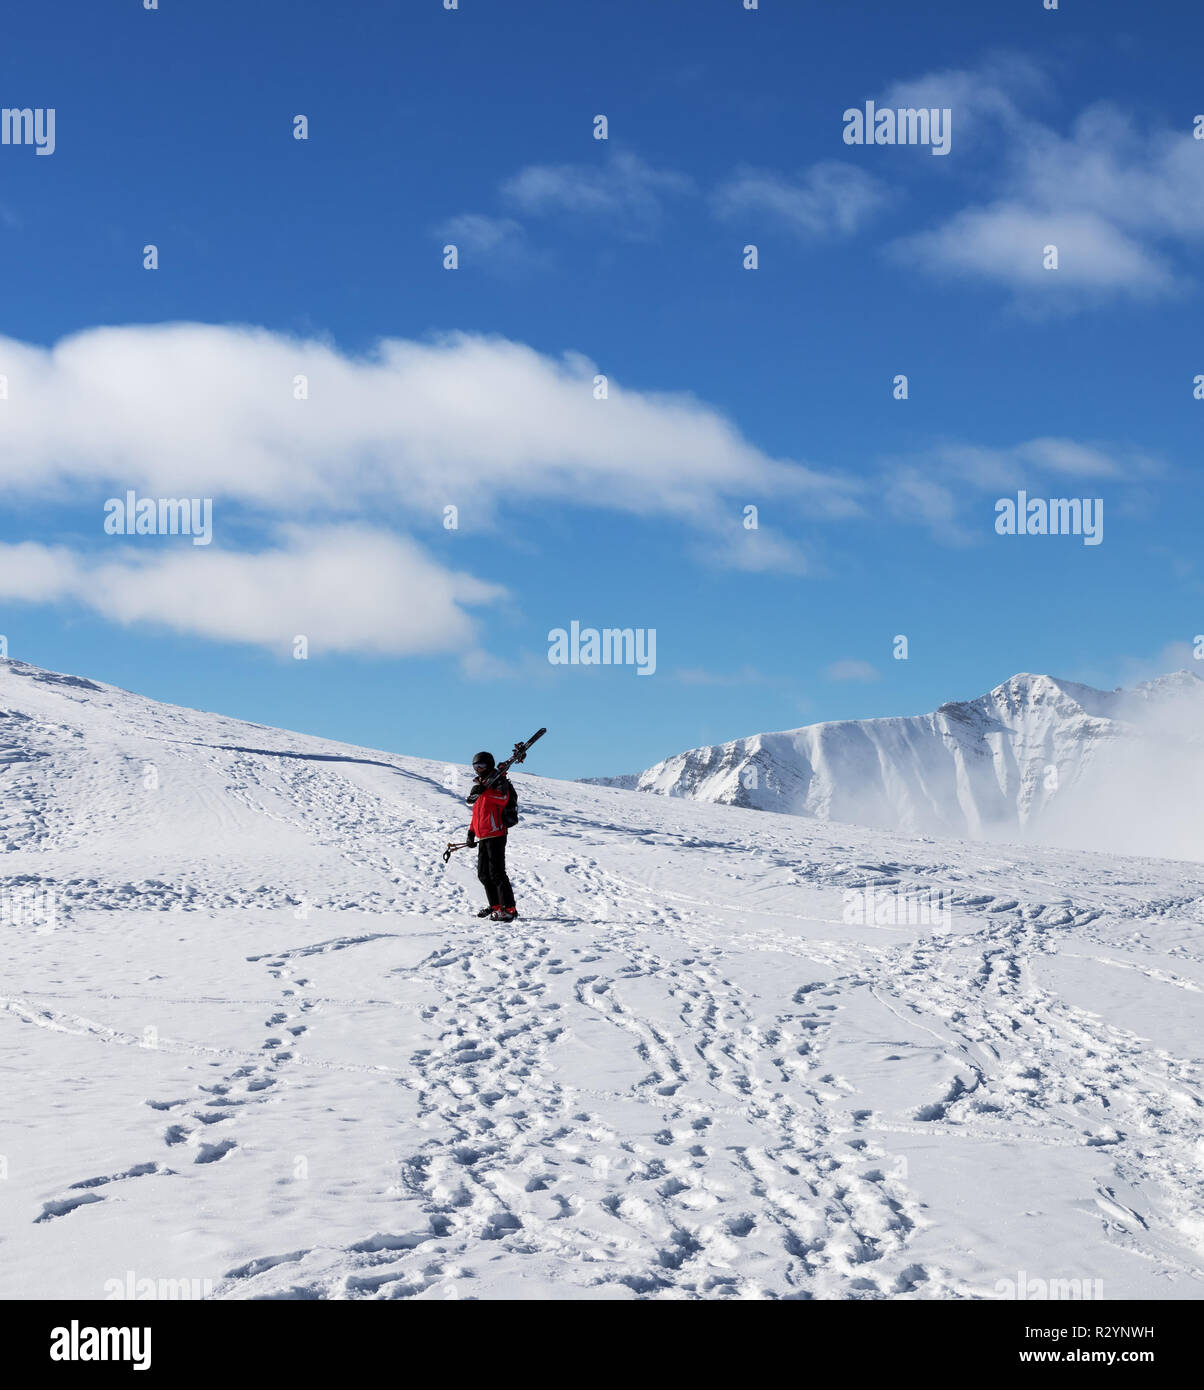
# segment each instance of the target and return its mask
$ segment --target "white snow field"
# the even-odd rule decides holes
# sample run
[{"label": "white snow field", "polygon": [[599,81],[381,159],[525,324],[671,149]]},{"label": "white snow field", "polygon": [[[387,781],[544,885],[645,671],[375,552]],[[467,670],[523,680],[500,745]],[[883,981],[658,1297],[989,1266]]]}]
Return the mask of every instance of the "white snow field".
[{"label": "white snow field", "polygon": [[[1204,864],[932,839],[519,775],[523,820],[511,836],[511,868],[524,918],[511,927],[481,921],[472,855],[439,856],[467,819],[445,764],[365,750],[156,703],[111,687],[0,661],[3,979],[0,983],[0,1297],[102,1298],[131,1291],[250,1298],[1001,1298],[1046,1280],[1056,1296],[1180,1299],[1204,1296]],[[948,894],[949,916],[917,921],[921,894]]]}]

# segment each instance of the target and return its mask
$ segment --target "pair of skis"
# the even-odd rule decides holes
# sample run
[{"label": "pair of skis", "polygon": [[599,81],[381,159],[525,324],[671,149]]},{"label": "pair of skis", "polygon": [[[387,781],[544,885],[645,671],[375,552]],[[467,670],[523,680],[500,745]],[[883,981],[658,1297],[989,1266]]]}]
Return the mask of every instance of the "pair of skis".
[{"label": "pair of skis", "polygon": [[[515,744],[511,756],[496,767],[494,776],[504,776],[511,766],[523,762],[531,746],[547,732],[546,727],[542,727],[528,739]],[[448,842],[442,857],[445,864],[449,862],[452,852],[471,846],[466,842]]]}]

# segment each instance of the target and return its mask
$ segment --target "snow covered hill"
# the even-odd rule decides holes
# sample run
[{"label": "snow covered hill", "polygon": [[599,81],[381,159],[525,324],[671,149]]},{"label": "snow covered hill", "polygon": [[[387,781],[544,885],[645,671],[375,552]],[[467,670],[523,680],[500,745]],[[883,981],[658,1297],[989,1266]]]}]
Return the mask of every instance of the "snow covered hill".
[{"label": "snow covered hill", "polygon": [[1042,1279],[1069,1296],[1198,1298],[1204,1295],[1204,1189],[1200,1164],[1204,1085],[1204,866],[931,839],[518,775],[523,814],[510,853],[523,920],[507,928],[474,918],[479,890],[467,853],[441,864],[442,843],[464,825],[465,771],[163,705],[101,684],[0,661],[0,919],[5,945],[0,995],[0,1297],[88,1297],[201,1293],[214,1298],[997,1298]]},{"label": "snow covered hill", "polygon": [[1013,840],[1204,859],[1204,679],[1185,671],[1124,691],[1107,692],[1043,675],[1017,675],[977,700],[948,704],[929,715],[823,723],[685,751],[639,774],[637,790],[924,834]]}]

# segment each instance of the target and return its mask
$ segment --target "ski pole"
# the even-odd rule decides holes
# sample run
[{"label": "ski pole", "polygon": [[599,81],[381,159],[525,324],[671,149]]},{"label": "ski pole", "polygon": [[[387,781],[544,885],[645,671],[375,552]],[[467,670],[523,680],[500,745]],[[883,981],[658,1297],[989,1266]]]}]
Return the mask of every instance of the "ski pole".
[{"label": "ski pole", "polygon": [[468,842],[448,842],[442,857],[445,864],[449,862],[452,853],[457,850],[462,848],[471,847]]}]

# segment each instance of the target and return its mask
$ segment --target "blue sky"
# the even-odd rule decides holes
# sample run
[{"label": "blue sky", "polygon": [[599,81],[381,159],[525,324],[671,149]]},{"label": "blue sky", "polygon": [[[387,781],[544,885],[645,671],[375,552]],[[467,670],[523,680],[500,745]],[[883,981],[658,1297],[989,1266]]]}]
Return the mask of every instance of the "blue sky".
[{"label": "blue sky", "polygon": [[[840,5],[643,0],[597,6],[542,0],[328,4],[172,4],[150,13],[129,2],[26,7],[9,17],[0,64],[0,106],[55,109],[55,151],[0,144],[0,372],[9,382],[0,410],[0,627],[12,656],[260,722],[457,762],[549,725],[537,770],[564,777],[636,770],[687,746],[826,719],[918,712],[980,693],[1022,669],[1112,686],[1188,664],[1204,615],[1200,562],[1200,249],[1204,226],[1198,7],[1184,3]],[[657,670],[548,664],[548,632],[571,623],[657,630]],[[104,534],[104,503],[125,494],[213,499],[213,540]],[[996,535],[995,502],[1024,488],[1033,497],[1103,498],[1104,538]],[[844,143],[844,111],[866,104],[949,109],[951,149]],[[292,659],[295,634],[309,635],[309,659]]]}]

